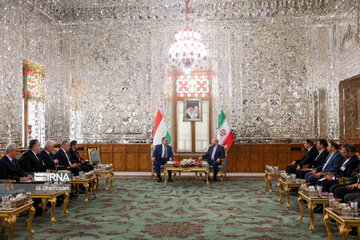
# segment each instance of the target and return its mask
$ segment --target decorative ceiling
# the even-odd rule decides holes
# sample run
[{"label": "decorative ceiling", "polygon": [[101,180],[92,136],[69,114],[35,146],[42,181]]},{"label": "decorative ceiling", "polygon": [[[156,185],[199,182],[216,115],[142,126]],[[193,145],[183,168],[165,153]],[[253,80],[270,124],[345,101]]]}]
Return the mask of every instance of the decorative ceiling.
[{"label": "decorative ceiling", "polygon": [[[179,13],[184,6],[183,0],[78,0],[26,0],[25,2],[44,14],[51,20],[60,23],[70,23],[93,22],[112,19],[113,20],[139,22],[145,22],[154,21],[162,24],[180,21],[183,17]],[[240,1],[218,0],[195,0],[190,2],[190,6],[194,9],[194,17],[198,22],[207,21],[216,21],[253,19],[255,20],[260,18],[282,16],[292,17],[307,16],[320,17],[325,16],[330,17],[335,16],[339,9],[344,9],[352,4],[344,4],[345,0],[254,0]]]}]

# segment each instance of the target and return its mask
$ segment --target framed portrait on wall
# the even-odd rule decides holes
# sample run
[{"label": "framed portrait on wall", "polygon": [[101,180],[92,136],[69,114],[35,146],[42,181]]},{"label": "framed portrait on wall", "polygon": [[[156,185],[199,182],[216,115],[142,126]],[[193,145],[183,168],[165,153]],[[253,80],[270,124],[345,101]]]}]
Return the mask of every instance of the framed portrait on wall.
[{"label": "framed portrait on wall", "polygon": [[184,102],[184,121],[202,121],[202,110],[201,99],[185,99]]}]

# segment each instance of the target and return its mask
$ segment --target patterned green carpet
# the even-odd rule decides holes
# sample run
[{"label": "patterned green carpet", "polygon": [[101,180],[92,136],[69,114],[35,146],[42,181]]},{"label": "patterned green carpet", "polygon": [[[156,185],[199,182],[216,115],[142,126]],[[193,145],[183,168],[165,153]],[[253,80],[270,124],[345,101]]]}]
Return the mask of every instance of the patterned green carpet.
[{"label": "patterned green carpet", "polygon": [[[79,200],[72,199],[68,206],[70,212],[69,216],[65,217],[61,207],[56,207],[56,224],[50,225],[50,209],[44,217],[38,216],[34,218],[33,225],[35,232],[34,239],[54,239],[58,240],[69,239],[208,239],[259,239],[266,240],[289,239],[328,239],[322,218],[322,214],[315,214],[315,233],[309,234],[309,214],[305,211],[303,223],[297,222],[299,212],[295,197],[291,197],[291,207],[288,212],[284,204],[280,206],[277,201],[279,196],[276,188],[271,196],[265,194],[263,178],[231,178],[224,182],[211,183],[209,188],[205,182],[186,178],[169,184],[165,187],[161,184],[145,178],[122,178],[115,181],[116,187],[109,192],[105,192],[103,181],[98,190],[98,198],[94,200],[92,195],[89,196],[89,206],[84,206],[84,195],[80,195]],[[26,214],[18,218],[15,230],[15,239],[28,239],[25,225]],[[333,230],[336,234],[333,239],[340,239],[336,227],[336,223],[332,223]],[[348,239],[358,239],[354,235]]]}]

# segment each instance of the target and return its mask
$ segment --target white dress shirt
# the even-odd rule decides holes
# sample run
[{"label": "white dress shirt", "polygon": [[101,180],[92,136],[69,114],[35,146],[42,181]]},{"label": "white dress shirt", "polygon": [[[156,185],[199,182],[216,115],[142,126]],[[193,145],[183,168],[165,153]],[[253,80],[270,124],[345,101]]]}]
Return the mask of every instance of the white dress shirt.
[{"label": "white dress shirt", "polygon": [[345,171],[345,164],[352,158],[349,158],[345,160],[340,169],[341,171]]},{"label": "white dress shirt", "polygon": [[71,165],[72,164],[65,150],[61,148],[63,152],[64,152],[67,159],[68,160],[68,164]]},{"label": "white dress shirt", "polygon": [[332,157],[333,157],[335,153],[333,153],[329,155],[328,159],[324,165],[322,169],[322,172],[324,170],[330,161]]}]

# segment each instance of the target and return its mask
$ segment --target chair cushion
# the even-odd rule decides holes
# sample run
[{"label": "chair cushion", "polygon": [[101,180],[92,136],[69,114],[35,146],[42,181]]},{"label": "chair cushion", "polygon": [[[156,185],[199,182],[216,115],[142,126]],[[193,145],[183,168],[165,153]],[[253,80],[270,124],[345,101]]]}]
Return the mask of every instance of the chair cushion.
[{"label": "chair cushion", "polygon": [[97,163],[95,164],[99,164],[100,162],[99,152],[98,150],[94,150],[90,152],[91,156],[90,155],[92,164]]}]

